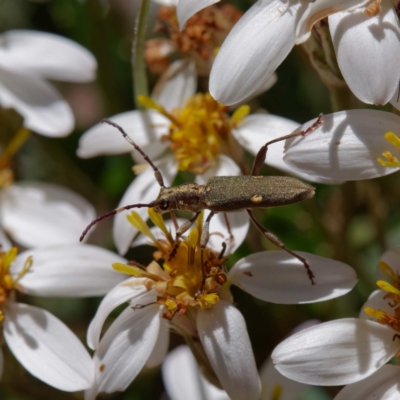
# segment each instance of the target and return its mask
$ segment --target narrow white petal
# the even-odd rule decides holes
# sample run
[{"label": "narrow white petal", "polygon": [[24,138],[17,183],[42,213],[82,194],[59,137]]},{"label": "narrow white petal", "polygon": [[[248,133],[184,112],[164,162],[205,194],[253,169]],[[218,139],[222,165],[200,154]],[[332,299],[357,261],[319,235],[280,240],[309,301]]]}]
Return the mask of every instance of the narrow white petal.
[{"label": "narrow white petal", "polygon": [[342,389],[334,399],[335,400],[392,400],[396,400],[400,398],[399,379],[400,367],[396,365],[385,365],[368,379],[349,385]]},{"label": "narrow white petal", "polygon": [[236,176],[241,175],[241,171],[239,166],[229,157],[220,153],[216,164],[205,172],[206,173],[196,175],[195,182],[199,184],[205,185],[209,179],[215,176]]},{"label": "narrow white petal", "polygon": [[77,245],[56,246],[52,247],[27,250],[18,255],[16,260],[12,267],[12,272],[15,276],[22,268],[28,256],[32,256],[33,262],[31,269],[20,281],[24,293],[34,295],[49,297],[82,297],[103,295],[120,282],[127,276],[112,269],[112,264],[116,262],[126,263],[125,259],[108,250],[92,245],[81,244]]},{"label": "narrow white petal", "polygon": [[93,363],[88,353],[77,337],[71,332],[67,326],[50,313],[42,309],[24,304],[8,303],[4,323],[4,337],[10,349],[14,355],[27,371],[44,382],[58,389],[69,392],[83,390],[91,387],[94,378]]},{"label": "narrow white petal", "polygon": [[28,74],[47,78],[57,80],[73,82],[87,82],[95,79],[96,75],[97,64],[94,57],[90,52],[80,45],[64,37],[48,33],[30,30],[13,30],[5,33],[0,37],[2,44],[0,48],[0,67],[24,74]]},{"label": "narrow white petal", "polygon": [[255,361],[245,322],[241,313],[232,304],[223,300],[209,309],[198,312],[197,321],[197,326],[200,339],[209,360],[221,384],[232,400],[255,400],[259,399],[261,392],[261,386]]},{"label": "narrow white petal", "polygon": [[186,24],[187,21],[196,13],[204,8],[216,3],[221,0],[184,0],[178,2],[177,9],[177,13],[180,29],[182,30]]},{"label": "narrow white petal", "polygon": [[270,358],[261,369],[260,373],[260,377],[262,385],[262,391],[261,400],[269,400],[274,399],[275,394],[279,392],[279,400],[295,400],[303,398],[304,393],[309,387],[308,385],[291,380],[280,374],[274,366]]},{"label": "narrow white petal", "polygon": [[[248,151],[255,156],[263,145],[270,141],[289,134],[299,128],[300,124],[292,120],[269,114],[252,114],[247,117],[232,133],[239,143]],[[313,182],[324,183],[329,184],[338,182],[320,178],[299,172],[291,168],[283,161],[285,140],[272,144],[267,153],[265,164],[266,164],[300,178]]]},{"label": "narrow white petal", "polygon": [[341,262],[304,252],[295,252],[306,259],[314,276],[315,285],[312,285],[302,262],[282,250],[275,250],[256,253],[239,260],[228,273],[228,280],[253,296],[265,301],[282,304],[308,303],[326,300],[341,296],[349,292],[357,282],[356,273],[352,268]]},{"label": "narrow white petal", "polygon": [[[298,14],[299,4],[283,9],[282,1],[274,0],[267,1],[257,1],[243,16],[235,25],[225,40],[216,57],[210,75],[210,92],[217,101],[227,105],[235,104],[251,95],[266,83],[277,68],[290,52],[295,43],[295,25]],[[187,3],[183,1],[179,3]]]},{"label": "narrow white petal", "polygon": [[202,375],[195,359],[191,351],[188,346],[179,346],[169,353],[162,366],[162,371],[163,381],[168,395],[171,400],[230,400],[226,392],[217,388],[204,379]]},{"label": "narrow white petal", "polygon": [[110,393],[117,391],[123,391],[135,378],[144,366],[152,351],[157,340],[160,324],[159,306],[155,305],[151,305],[139,310],[133,310],[129,307],[123,311],[119,317],[114,321],[102,339],[98,348],[94,355],[94,359],[96,380],[91,392],[99,393],[103,392]]},{"label": "narrow white petal", "polygon": [[26,247],[32,247],[79,243],[79,238],[83,230],[95,217],[95,211],[92,205],[80,195],[66,188],[48,183],[36,182],[22,182],[9,187],[3,191],[1,212],[3,227],[12,238]]},{"label": "narrow white petal", "polygon": [[383,0],[381,4],[381,12],[372,18],[366,15],[363,8],[350,12],[339,13],[329,17],[329,25],[333,42],[335,49],[339,66],[348,86],[359,99],[365,103],[379,105],[388,103],[397,89],[397,85],[400,75],[399,67],[400,63],[399,19],[390,0]]},{"label": "narrow white petal", "polygon": [[146,368],[152,368],[157,367],[162,364],[168,352],[170,334],[168,321],[162,318],[159,332],[158,337],[152,352],[149,357],[146,363]]},{"label": "narrow white petal", "polygon": [[[168,120],[158,112],[153,110],[149,110],[145,113],[135,110],[123,113],[110,117],[109,119],[121,126],[142,150],[149,153],[149,157],[153,158],[159,155],[165,149],[166,145],[159,142],[162,135],[167,133],[169,124]],[[91,128],[82,135],[79,141],[79,146],[77,151],[77,155],[82,158],[88,158],[101,155],[110,155],[121,154],[131,152],[136,152],[133,146],[127,142],[116,128],[105,123],[100,123]],[[151,143],[151,149],[148,148]]]},{"label": "narrow white petal", "polygon": [[[400,247],[395,247],[388,250],[381,256],[380,261],[382,261],[389,265],[396,273],[400,275]],[[380,277],[385,280],[388,280],[388,277],[387,277],[382,273],[381,272]]]},{"label": "narrow white petal", "polygon": [[104,322],[109,315],[115,308],[124,303],[129,301],[134,298],[139,298],[148,292],[146,288],[143,284],[143,279],[133,277],[120,283],[108,292],[101,302],[94,317],[90,323],[87,334],[87,345],[94,351],[98,346]]},{"label": "narrow white petal", "polygon": [[172,111],[173,109],[182,107],[187,99],[195,94],[197,87],[197,75],[196,66],[193,61],[183,60],[177,60],[171,64],[165,72],[160,78],[152,94],[152,98],[159,104],[169,111]]},{"label": "narrow white petal", "polygon": [[0,228],[0,243],[3,251],[8,251],[12,246],[11,242],[10,241],[4,231]]},{"label": "narrow white petal", "polygon": [[348,318],[324,323],[302,331],[285,340],[275,348],[272,354],[272,358],[279,372],[291,379],[310,384],[329,386],[349,384],[364,379],[372,374],[385,364],[400,348],[398,341],[392,340],[395,331],[391,328],[375,322]]},{"label": "narrow white petal", "polygon": [[74,117],[69,106],[57,91],[50,84],[38,77],[19,74],[6,70],[0,68],[0,104],[4,107],[11,107],[16,109],[24,118],[24,126],[42,135],[53,137],[59,137],[66,136],[73,130],[74,124]]},{"label": "narrow white petal", "polygon": [[[139,203],[146,204],[156,199],[159,193],[160,188],[154,176],[154,172],[151,168],[147,168],[146,170],[136,177],[125,193],[120,202],[118,208],[126,205]],[[127,220],[125,216],[132,211],[124,211],[115,216],[113,228],[113,235],[115,244],[120,254],[126,253],[137,231]],[[171,184],[176,174],[177,169],[174,161],[170,158],[166,158],[156,165],[161,169],[164,180],[164,184],[168,186]],[[145,221],[148,217],[147,208],[139,208],[135,210]]]},{"label": "narrow white petal", "polygon": [[396,89],[392,98],[390,102],[392,106],[396,108],[398,110],[400,110],[400,81],[395,83],[397,83],[397,89]]},{"label": "narrow white petal", "polygon": [[311,36],[311,30],[315,23],[335,13],[346,10],[348,11],[366,4],[370,0],[317,0],[311,4],[301,18],[298,24],[296,33],[297,37],[296,43],[299,44],[304,42]]},{"label": "narrow white petal", "polygon": [[[395,155],[397,150],[384,139],[385,132],[391,131],[399,134],[400,117],[392,113],[374,110],[350,110],[324,115],[322,125],[304,137],[300,137],[286,141],[284,161],[292,168],[308,174],[328,179],[343,181],[369,179],[390,174],[396,172],[400,168],[384,167],[378,162],[378,158],[386,159],[382,156],[382,152],[391,151]],[[304,130],[317,120],[312,120],[298,128]]]}]

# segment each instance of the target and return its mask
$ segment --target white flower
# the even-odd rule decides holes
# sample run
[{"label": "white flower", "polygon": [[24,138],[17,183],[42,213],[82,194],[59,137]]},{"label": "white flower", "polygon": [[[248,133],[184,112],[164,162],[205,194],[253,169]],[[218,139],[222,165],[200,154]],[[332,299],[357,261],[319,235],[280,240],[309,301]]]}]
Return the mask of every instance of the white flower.
[{"label": "white flower", "polygon": [[[115,284],[122,280],[120,275],[109,269],[109,262],[125,261],[120,257],[108,251],[88,245],[73,245],[32,250],[25,251],[16,257],[17,249],[13,247],[5,253],[0,250],[0,317],[3,337],[6,343],[14,355],[27,371],[44,382],[58,389],[66,391],[78,391],[91,387],[94,377],[93,364],[89,354],[79,340],[66,325],[46,310],[16,301],[18,293],[43,296],[81,297],[104,294]],[[3,353],[0,349],[0,377],[2,372],[3,360]]]},{"label": "white flower", "polygon": [[[369,179],[393,173],[399,170],[400,164],[395,156],[400,148],[400,140],[396,134],[400,134],[400,117],[392,113],[374,110],[348,110],[322,116],[322,124],[308,135],[288,140],[285,144],[285,152],[284,161],[292,168],[301,172],[323,178],[343,181]],[[299,127],[299,130],[303,130],[310,126],[316,120],[312,120]]]},{"label": "white flower", "polygon": [[3,230],[15,241],[26,247],[35,247],[78,243],[80,235],[85,226],[95,218],[95,211],[92,205],[81,196],[66,188],[56,185],[47,183],[26,181],[12,184],[0,189],[0,217],[1,223],[0,234],[4,236]]},{"label": "white flower", "polygon": [[74,126],[74,119],[71,109],[52,85],[48,83],[46,79],[75,82],[86,82],[95,79],[96,62],[92,54],[81,46],[68,39],[52,34],[26,30],[16,30],[3,33],[0,37],[0,106],[15,108],[24,118],[24,125],[28,128],[43,135],[57,137],[64,136],[70,133]]},{"label": "white flower", "polygon": [[[162,238],[156,227],[150,230],[137,213],[132,213],[129,219],[141,232],[151,239],[152,245],[158,248],[154,257],[165,260],[163,268],[154,260],[147,268],[132,261],[129,265],[117,264],[113,268],[135,276],[118,285],[105,296],[88,330],[88,346],[95,350],[96,382],[93,388],[87,392],[86,399],[93,399],[99,392],[111,392],[125,389],[149,360],[161,362],[167,350],[166,327],[162,325],[168,321],[169,327],[182,335],[194,351],[200,354],[200,359],[207,360],[205,366],[232,399],[258,399],[260,395],[260,383],[243,315],[233,306],[229,288],[233,283],[259,299],[285,304],[314,302],[336,297],[349,292],[356,282],[354,270],[342,263],[303,253],[315,275],[316,284],[312,286],[302,263],[282,251],[270,251],[253,254],[237,262],[228,273],[223,272],[224,256],[219,255],[223,239],[229,241],[229,234],[223,220],[212,220],[209,247],[204,252],[204,262],[207,278],[203,280],[201,257],[198,240],[201,236],[201,221],[180,244],[179,248],[175,248],[173,224],[165,226],[161,216],[150,209],[149,213],[152,220],[163,233]],[[126,302],[130,304],[113,323],[100,340],[100,334],[105,320],[114,308]],[[231,227],[235,240],[232,250],[239,245],[244,238],[247,229],[231,220]],[[145,239],[139,237],[137,245],[143,244]]]},{"label": "white flower", "polygon": [[[400,330],[400,321],[397,313],[400,296],[400,283],[399,276],[400,268],[399,259],[400,249],[396,248],[389,251],[382,256],[380,264],[381,270],[392,279],[393,285],[383,281],[376,282],[381,289],[374,292],[364,306],[360,319],[350,318],[327,322],[300,332],[290,337],[277,346],[272,354],[272,358],[278,371],[287,377],[301,382],[318,385],[338,385],[351,384],[362,380],[378,372],[378,376],[374,376],[365,383],[345,388],[338,398],[342,399],[349,398],[353,399],[364,398],[362,393],[383,393],[387,392],[399,394],[398,384],[393,385],[393,369],[385,367],[384,372],[377,371],[399,352],[400,348],[399,334]],[[367,319],[367,314],[374,319]],[[373,397],[385,399],[390,397]]]},{"label": "white flower", "polygon": [[[372,104],[385,104],[391,99],[396,90],[399,78],[398,67],[400,61],[399,22],[391,0],[382,0],[381,11],[375,14],[364,7],[368,0],[319,0],[306,2],[277,0],[259,0],[249,9],[233,28],[224,42],[214,62],[210,77],[210,93],[219,101],[226,105],[234,104],[249,96],[262,86],[286,57],[296,43],[300,43],[308,39],[313,25],[320,20],[329,16],[330,29],[339,65],[346,82],[357,97],[364,102]],[[178,5],[178,15],[181,19],[180,24],[184,24],[186,19],[199,9],[211,3],[211,1],[186,0]]]}]

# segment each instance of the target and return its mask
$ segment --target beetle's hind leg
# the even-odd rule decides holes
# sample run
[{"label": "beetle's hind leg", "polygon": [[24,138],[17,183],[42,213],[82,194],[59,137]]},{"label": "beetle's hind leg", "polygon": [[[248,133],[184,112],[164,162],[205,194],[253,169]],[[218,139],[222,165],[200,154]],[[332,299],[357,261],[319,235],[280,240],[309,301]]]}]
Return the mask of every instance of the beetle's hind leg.
[{"label": "beetle's hind leg", "polygon": [[250,209],[246,209],[252,221],[259,231],[271,242],[302,262],[306,270],[308,277],[310,280],[312,285],[315,285],[315,277],[308,263],[305,258],[299,255],[287,248],[283,242],[275,235],[258,222]]},{"label": "beetle's hind leg", "polygon": [[254,161],[251,173],[252,176],[257,176],[259,173],[261,168],[265,161],[268,148],[268,146],[274,143],[299,136],[304,136],[310,133],[322,125],[323,119],[323,114],[320,114],[317,120],[309,127],[307,129],[277,138],[268,142],[261,147],[256,156]]}]

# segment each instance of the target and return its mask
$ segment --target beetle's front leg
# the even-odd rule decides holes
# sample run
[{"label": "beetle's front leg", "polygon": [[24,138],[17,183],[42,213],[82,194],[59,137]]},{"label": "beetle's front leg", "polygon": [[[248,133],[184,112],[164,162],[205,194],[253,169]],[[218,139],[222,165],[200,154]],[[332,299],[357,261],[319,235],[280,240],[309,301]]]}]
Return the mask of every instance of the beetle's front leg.
[{"label": "beetle's front leg", "polygon": [[304,136],[309,133],[310,133],[316,129],[322,124],[323,120],[323,114],[320,114],[317,120],[308,128],[304,130],[280,137],[268,142],[260,148],[255,158],[252,169],[251,174],[253,176],[257,176],[259,173],[261,168],[265,161],[268,148],[268,146],[274,143],[299,136]]},{"label": "beetle's front leg", "polygon": [[312,285],[315,285],[315,277],[308,263],[305,258],[299,255],[287,248],[283,242],[275,235],[258,222],[250,209],[246,209],[252,221],[259,231],[271,242],[282,249],[290,254],[302,262],[305,268]]},{"label": "beetle's front leg", "polygon": [[193,224],[197,219],[199,216],[201,212],[196,212],[194,216],[180,225],[176,231],[175,241],[174,246],[171,252],[169,257],[169,261],[171,261],[174,257],[179,247],[180,242],[180,238]]}]

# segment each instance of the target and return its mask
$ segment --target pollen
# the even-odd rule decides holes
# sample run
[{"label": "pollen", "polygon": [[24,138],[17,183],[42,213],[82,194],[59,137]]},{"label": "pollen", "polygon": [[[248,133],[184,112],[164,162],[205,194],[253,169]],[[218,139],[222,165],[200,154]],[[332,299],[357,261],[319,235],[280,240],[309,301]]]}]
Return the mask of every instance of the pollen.
[{"label": "pollen", "polygon": [[230,154],[232,138],[231,131],[240,124],[250,111],[250,108],[246,105],[239,107],[231,117],[226,107],[214,100],[209,93],[198,93],[187,100],[183,108],[179,108],[169,112],[152,100],[144,96],[140,96],[139,101],[146,107],[155,109],[165,116],[170,120],[169,133],[163,136],[162,140],[170,142],[170,148],[175,155],[178,162],[178,169],[182,171],[187,170],[194,173],[199,174],[203,173],[216,163],[216,159],[219,154]]},{"label": "pollen", "polygon": [[[397,157],[396,157],[389,151],[385,151],[381,154],[386,158],[386,160],[379,158],[377,159],[380,164],[385,167],[400,167],[400,163]],[[400,150],[400,139],[394,132],[388,131],[390,132],[385,133],[384,137],[386,141],[387,141],[397,149],[395,150]]]},{"label": "pollen", "polygon": [[382,0],[373,0],[371,4],[365,9],[365,14],[370,17],[371,17],[375,16],[379,14],[381,10],[381,4]]},{"label": "pollen", "polygon": [[150,239],[150,245],[157,247],[157,257],[146,267],[132,261],[127,264],[120,263],[112,264],[115,270],[140,278],[145,278],[143,283],[148,290],[154,289],[157,295],[157,304],[164,306],[165,311],[162,316],[166,319],[171,320],[177,315],[183,315],[189,310],[206,309],[211,307],[219,302],[220,298],[219,292],[222,286],[227,280],[224,270],[225,259],[221,257],[209,248],[204,249],[203,258],[200,246],[201,226],[197,224],[189,233],[187,237],[182,237],[180,243],[175,243],[161,216],[157,215],[149,209],[150,215],[154,222],[160,229],[163,234],[163,238],[157,238],[150,230],[143,227],[144,222],[137,213],[133,212],[133,217],[128,219],[136,227],[141,226],[141,232],[146,233]]}]

